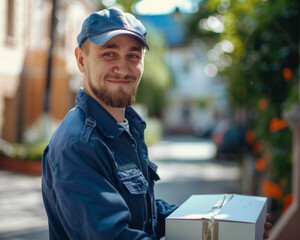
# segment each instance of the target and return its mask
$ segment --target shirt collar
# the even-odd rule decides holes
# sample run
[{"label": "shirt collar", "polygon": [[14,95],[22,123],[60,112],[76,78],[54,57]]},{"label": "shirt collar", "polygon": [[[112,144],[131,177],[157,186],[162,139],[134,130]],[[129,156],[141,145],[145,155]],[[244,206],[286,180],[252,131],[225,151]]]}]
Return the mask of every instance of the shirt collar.
[{"label": "shirt collar", "polygon": [[[125,129],[119,124],[117,122],[100,104],[87,94],[80,88],[77,95],[76,102],[77,106],[85,112],[85,113],[96,121],[96,125],[102,133],[106,136],[110,138],[116,138],[120,136]],[[145,122],[135,111],[131,106],[125,110],[125,116],[128,120],[130,126],[134,126],[140,133],[143,132],[146,126]]]}]

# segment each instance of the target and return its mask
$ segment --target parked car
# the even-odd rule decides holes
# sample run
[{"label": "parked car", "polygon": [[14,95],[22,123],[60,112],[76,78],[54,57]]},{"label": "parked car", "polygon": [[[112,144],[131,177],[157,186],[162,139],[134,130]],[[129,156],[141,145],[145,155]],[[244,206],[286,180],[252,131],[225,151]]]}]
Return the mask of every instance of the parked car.
[{"label": "parked car", "polygon": [[212,133],[211,137],[214,143],[216,144],[217,148],[217,158],[226,158],[226,159],[235,157],[238,155],[242,154],[245,149],[246,145],[245,138],[245,133],[246,131],[244,127],[240,125],[231,123],[229,121],[225,120],[221,120],[216,126]]}]

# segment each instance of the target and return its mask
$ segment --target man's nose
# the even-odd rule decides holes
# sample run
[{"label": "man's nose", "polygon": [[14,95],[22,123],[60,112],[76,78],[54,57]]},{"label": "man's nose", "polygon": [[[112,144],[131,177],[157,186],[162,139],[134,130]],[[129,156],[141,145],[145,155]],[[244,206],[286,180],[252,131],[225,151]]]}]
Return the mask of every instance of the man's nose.
[{"label": "man's nose", "polygon": [[117,61],[113,69],[114,72],[118,74],[122,77],[124,77],[128,75],[129,71],[129,65],[126,59],[119,59],[121,60]]}]

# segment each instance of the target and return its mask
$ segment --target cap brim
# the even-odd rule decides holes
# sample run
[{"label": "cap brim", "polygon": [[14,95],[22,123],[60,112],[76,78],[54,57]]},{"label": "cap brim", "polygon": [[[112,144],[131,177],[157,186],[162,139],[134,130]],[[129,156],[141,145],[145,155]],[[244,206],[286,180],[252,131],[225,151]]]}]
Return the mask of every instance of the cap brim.
[{"label": "cap brim", "polygon": [[120,35],[124,34],[133,36],[139,39],[144,45],[147,49],[148,51],[149,49],[149,47],[146,41],[142,37],[135,33],[130,31],[124,30],[116,30],[112,31],[104,33],[90,37],[87,38],[93,43],[97,45],[102,45],[104,44],[114,37]]}]

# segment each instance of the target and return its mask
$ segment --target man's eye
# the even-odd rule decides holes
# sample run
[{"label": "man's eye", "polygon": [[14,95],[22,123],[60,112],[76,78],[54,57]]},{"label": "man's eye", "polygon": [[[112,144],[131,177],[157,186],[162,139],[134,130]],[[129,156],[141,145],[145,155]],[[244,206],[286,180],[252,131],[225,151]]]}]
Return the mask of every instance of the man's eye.
[{"label": "man's eye", "polygon": [[104,54],[105,56],[112,57],[113,55],[113,53],[109,52],[108,52]]},{"label": "man's eye", "polygon": [[140,57],[136,54],[132,54],[131,53],[130,58],[138,58]]}]

